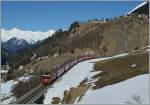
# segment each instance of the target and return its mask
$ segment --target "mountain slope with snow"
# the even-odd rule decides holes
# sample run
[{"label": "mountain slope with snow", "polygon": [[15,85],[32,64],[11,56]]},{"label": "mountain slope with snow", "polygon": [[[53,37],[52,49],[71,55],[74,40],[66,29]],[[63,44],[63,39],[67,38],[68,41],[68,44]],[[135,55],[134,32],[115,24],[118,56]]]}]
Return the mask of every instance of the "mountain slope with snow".
[{"label": "mountain slope with snow", "polygon": [[19,38],[17,39],[22,39],[26,40],[29,44],[33,44],[38,41],[41,40],[42,40],[49,37],[50,36],[52,36],[55,32],[55,30],[50,30],[45,32],[37,31],[34,32],[34,31],[21,30],[21,29],[14,28],[10,30],[2,29],[1,30],[1,38],[2,42],[5,42],[14,37]]},{"label": "mountain slope with snow", "polygon": [[137,14],[149,14],[149,2],[144,2],[138,5],[133,9],[126,14],[132,14],[130,13]]},{"label": "mountain slope with snow", "polygon": [[23,39],[19,39],[15,37],[13,37],[7,41],[2,43],[1,46],[2,44],[2,48],[3,48],[9,52],[10,53],[14,53],[19,50],[32,47],[33,45],[28,43],[27,41]]}]

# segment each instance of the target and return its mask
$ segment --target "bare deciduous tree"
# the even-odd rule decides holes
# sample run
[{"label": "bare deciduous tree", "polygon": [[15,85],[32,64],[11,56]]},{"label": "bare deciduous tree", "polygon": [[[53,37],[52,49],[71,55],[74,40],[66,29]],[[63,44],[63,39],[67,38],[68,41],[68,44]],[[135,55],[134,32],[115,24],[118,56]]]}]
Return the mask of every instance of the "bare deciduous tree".
[{"label": "bare deciduous tree", "polygon": [[133,100],[129,101],[128,101],[124,103],[131,104],[142,104],[142,100],[140,96],[138,95],[134,95],[130,98]]}]

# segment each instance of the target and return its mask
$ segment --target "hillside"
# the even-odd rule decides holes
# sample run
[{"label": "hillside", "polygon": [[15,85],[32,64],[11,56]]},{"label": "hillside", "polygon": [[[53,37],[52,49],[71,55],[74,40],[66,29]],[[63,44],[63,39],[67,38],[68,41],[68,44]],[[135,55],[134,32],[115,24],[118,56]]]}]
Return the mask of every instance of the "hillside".
[{"label": "hillside", "polygon": [[[140,49],[141,48],[144,46],[148,45],[148,21],[142,18],[140,18],[136,16],[131,16],[127,17],[120,17],[110,20],[106,21],[90,21],[83,24],[80,24],[79,22],[79,26],[72,29],[73,30],[75,29],[76,31],[75,32],[71,31],[69,34],[64,32],[63,31],[61,35],[59,32],[60,39],[56,37],[56,41],[52,43],[52,45],[49,43],[50,46],[52,46],[53,54],[57,52],[58,51],[60,51],[60,53],[78,53],[77,49],[82,50],[89,48],[90,48],[90,51],[95,52],[93,53],[99,55],[103,56],[107,56],[114,55],[119,53],[128,52],[135,49],[136,47]],[[42,51],[48,50],[47,49],[46,44],[41,46],[37,49],[37,53],[41,51],[38,50],[43,49]],[[66,34],[66,37],[60,37]],[[83,54],[87,52],[85,51],[83,51]],[[111,40],[114,38],[115,38],[115,40]],[[133,43],[134,41],[134,45]]]},{"label": "hillside", "polygon": [[[141,18],[137,16],[132,16],[124,17],[122,16],[105,22],[97,21],[90,21],[84,24],[79,24],[79,28],[73,34],[72,30],[70,33],[66,31],[59,31],[52,37],[47,39],[39,46],[35,49],[33,50],[37,55],[37,59],[43,56],[45,56],[49,55],[49,57],[39,62],[35,63],[31,66],[31,65],[28,67],[32,67],[33,71],[35,69],[41,68],[46,69],[52,69],[50,66],[52,62],[51,63],[51,59],[55,59],[56,61],[60,61],[59,58],[63,59],[77,56],[85,54],[94,54],[101,57],[106,56],[111,56],[122,53],[131,52],[132,50],[136,50],[140,49],[145,46],[147,46],[149,42],[148,39],[148,20]],[[32,50],[31,53],[28,53],[23,56],[22,59],[27,59],[30,54],[32,54]],[[61,63],[57,63],[55,64],[53,63],[54,66],[59,64]],[[39,66],[35,68],[36,64],[37,65]],[[56,54],[59,57],[55,57]],[[20,62],[15,62],[15,64],[16,64]]]},{"label": "hillside", "polygon": [[[99,58],[82,62],[78,64],[78,65],[74,67],[66,74],[60,79],[53,84],[53,88],[50,87],[47,91],[45,97],[44,104],[49,104],[53,103],[57,104],[61,103],[70,104],[76,103],[75,104],[97,103],[101,104],[108,103],[124,103],[131,100],[129,99],[134,95],[138,96],[142,99],[142,103],[148,103],[148,82],[149,64],[148,59],[149,53],[149,49],[141,50],[135,52],[129,53],[120,54],[115,56],[109,57]],[[128,83],[127,81],[133,80],[139,78],[141,78],[137,80],[143,80],[145,77],[144,81],[140,82],[134,81]],[[111,92],[112,93],[115,92],[115,97],[112,98]],[[75,76],[78,75],[78,78]],[[145,84],[146,85],[141,85],[141,84]]]}]

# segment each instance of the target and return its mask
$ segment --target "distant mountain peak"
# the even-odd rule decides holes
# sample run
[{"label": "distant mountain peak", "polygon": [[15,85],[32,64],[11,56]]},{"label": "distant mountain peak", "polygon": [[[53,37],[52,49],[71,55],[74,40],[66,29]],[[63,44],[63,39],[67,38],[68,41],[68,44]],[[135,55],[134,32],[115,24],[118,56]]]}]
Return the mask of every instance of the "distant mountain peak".
[{"label": "distant mountain peak", "polygon": [[2,43],[2,47],[9,51],[10,52],[14,53],[18,50],[30,47],[31,45],[27,43],[27,41],[23,39],[18,39],[17,37],[13,37],[7,41]]},{"label": "distant mountain peak", "polygon": [[12,37],[12,38],[8,40],[16,40],[18,38],[16,37]]},{"label": "distant mountain peak", "polygon": [[10,30],[12,31],[21,31],[17,28],[13,28],[13,29]]},{"label": "distant mountain peak", "polygon": [[37,31],[33,31],[23,30],[16,28],[14,28],[9,30],[3,29],[1,29],[1,41],[4,42],[5,42],[14,37],[16,37],[18,39],[23,39],[27,41],[28,43],[33,44],[37,42],[38,41],[40,41],[51,36],[55,33],[55,30],[49,30],[45,32]]}]

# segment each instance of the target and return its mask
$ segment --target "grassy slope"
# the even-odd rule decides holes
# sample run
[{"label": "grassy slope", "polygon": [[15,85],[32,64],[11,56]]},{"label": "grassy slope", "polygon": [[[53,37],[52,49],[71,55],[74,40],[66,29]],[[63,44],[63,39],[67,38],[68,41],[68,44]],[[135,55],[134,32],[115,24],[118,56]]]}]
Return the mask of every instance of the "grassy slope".
[{"label": "grassy slope", "polygon": [[[96,86],[92,88],[95,89],[100,88],[104,86],[113,84],[133,77],[138,75],[148,73],[149,71],[149,56],[148,52],[140,52],[142,53],[129,54],[129,55],[124,57],[111,59],[103,61],[100,61],[95,64],[94,69],[97,71],[103,71],[103,73],[95,75],[94,78],[102,76],[100,77],[103,77],[96,82]],[[136,64],[136,66],[134,67],[131,66],[134,64]]]}]

